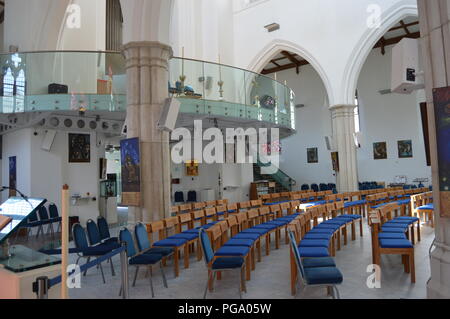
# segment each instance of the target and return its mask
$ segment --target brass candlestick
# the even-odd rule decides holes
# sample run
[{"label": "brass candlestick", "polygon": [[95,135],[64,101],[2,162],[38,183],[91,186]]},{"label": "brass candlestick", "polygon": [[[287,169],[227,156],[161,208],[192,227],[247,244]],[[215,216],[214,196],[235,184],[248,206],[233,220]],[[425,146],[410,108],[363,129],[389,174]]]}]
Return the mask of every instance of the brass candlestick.
[{"label": "brass candlestick", "polygon": [[223,95],[224,91],[223,89],[224,81],[220,80],[218,83],[218,85],[220,89],[219,88],[220,99],[223,100]]}]

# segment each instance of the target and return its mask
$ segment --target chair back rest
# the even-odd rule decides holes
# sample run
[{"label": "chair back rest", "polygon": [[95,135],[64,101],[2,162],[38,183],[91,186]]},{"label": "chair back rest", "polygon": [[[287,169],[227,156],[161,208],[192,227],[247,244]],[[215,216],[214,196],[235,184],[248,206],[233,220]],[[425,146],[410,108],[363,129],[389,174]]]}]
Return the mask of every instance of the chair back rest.
[{"label": "chair back rest", "polygon": [[211,207],[216,205],[216,200],[211,200],[213,201],[206,201],[205,203],[206,207]]},{"label": "chair back rest", "polygon": [[219,213],[223,213],[227,212],[227,208],[226,205],[219,205],[221,206],[216,206],[216,211],[217,215]]},{"label": "chair back rest", "polygon": [[270,210],[268,206],[263,206],[265,207],[261,207],[258,209],[259,213],[260,216],[264,216],[269,214],[270,212]]},{"label": "chair back rest", "polygon": [[73,225],[72,230],[72,234],[74,241],[75,247],[78,249],[84,249],[89,247],[88,242],[86,237],[86,233],[84,229],[81,225],[81,224],[78,223]]},{"label": "chair back rest", "polygon": [[179,206],[171,206],[170,211],[171,214],[173,215],[177,215],[179,212]]},{"label": "chair back rest", "polygon": [[179,233],[180,229],[179,228],[179,221],[178,217],[170,217],[163,220],[166,230],[168,236],[170,230],[172,230],[176,233]]},{"label": "chair back rest", "polygon": [[248,220],[247,215],[246,213],[240,213],[236,215],[238,224],[240,225],[242,229],[246,226],[247,220]]},{"label": "chair back rest", "polygon": [[205,209],[205,216],[208,218],[214,217],[216,214],[216,208],[214,207],[210,207]]},{"label": "chair back rest", "polygon": [[270,205],[269,208],[270,206],[270,211],[273,213],[280,212],[281,210],[281,208],[279,204],[275,205]]},{"label": "chair back rest", "polygon": [[44,221],[49,220],[49,217],[47,209],[45,206],[41,206],[38,211],[38,214],[41,221]]},{"label": "chair back rest", "polygon": [[38,216],[35,210],[34,212],[30,214],[28,218],[28,222],[37,222],[38,220]]},{"label": "chair back rest", "polygon": [[97,224],[100,235],[101,240],[107,239],[111,237],[108,224],[105,218],[101,216],[97,217]]},{"label": "chair back rest", "polygon": [[174,198],[175,202],[184,202],[184,196],[183,192],[179,191],[177,191],[176,193],[175,191]]},{"label": "chair back rest", "polygon": [[192,205],[190,203],[188,204],[184,204],[179,206],[179,213],[181,213],[189,211],[192,209]]},{"label": "chair back rest", "polygon": [[303,281],[304,275],[304,270],[303,266],[301,262],[301,258],[293,232],[289,229],[288,230],[289,241],[291,246],[291,247],[299,273]]},{"label": "chair back rest", "polygon": [[59,216],[58,209],[56,205],[54,204],[50,204],[48,208],[50,217],[53,218],[58,218]]},{"label": "chair back rest", "polygon": [[216,201],[216,205],[221,206],[226,206],[228,203],[228,199],[221,199],[223,200],[218,200]]},{"label": "chair back rest", "polygon": [[248,220],[249,220],[254,224],[252,225],[256,225],[258,220],[259,220],[259,216],[258,209],[251,209],[246,212]]},{"label": "chair back rest", "polygon": [[159,240],[166,238],[166,231],[163,220],[159,220],[161,221],[156,221],[151,223],[147,225],[147,231],[152,234],[157,233],[159,234]]},{"label": "chair back rest", "polygon": [[91,246],[98,244],[101,240],[101,238],[99,230],[96,223],[91,219],[90,218],[87,222],[86,226],[89,242]]},{"label": "chair back rest", "polygon": [[139,222],[135,226],[135,236],[137,243],[137,244],[139,251],[147,250],[147,249],[151,248],[151,244],[148,235],[146,228],[143,224]]},{"label": "chair back rest", "polygon": [[196,210],[191,212],[192,219],[195,220],[203,218],[205,215],[205,213],[203,209],[199,210]]},{"label": "chair back rest", "polygon": [[247,202],[242,202],[238,203],[238,206],[240,210],[242,209],[246,209],[250,208],[251,204],[248,200]]},{"label": "chair back rest", "polygon": [[238,225],[238,221],[236,216],[234,215],[230,216],[226,219],[226,220],[228,224],[228,227],[231,228]]},{"label": "chair back rest", "polygon": [[262,206],[262,200],[252,200],[251,203],[251,207],[257,208],[261,206]]},{"label": "chair back rest", "polygon": [[214,257],[214,252],[211,245],[211,242],[206,231],[205,230],[201,228],[199,231],[199,235],[203,254],[205,257],[205,262],[207,266],[208,266],[213,259]]},{"label": "chair back rest", "polygon": [[193,208],[194,210],[198,210],[202,209],[206,207],[206,204],[203,202],[199,202],[201,203],[195,203],[193,204]]},{"label": "chair back rest", "polygon": [[125,228],[120,229],[119,234],[119,238],[120,242],[125,242],[127,246],[126,245],[127,255],[128,257],[132,257],[136,255],[136,250],[134,246],[134,241],[132,237],[131,233],[128,229],[124,227]]},{"label": "chair back rest", "polygon": [[283,213],[285,211],[288,213],[290,210],[290,203],[288,202],[284,202],[286,203],[281,203],[280,206],[281,209]]},{"label": "chair back rest", "polygon": [[191,221],[192,219],[192,217],[190,213],[186,213],[178,215],[178,219],[179,219],[178,221],[181,225],[183,222],[183,224]]},{"label": "chair back rest", "polygon": [[228,212],[232,211],[236,211],[233,213],[237,213],[237,211],[238,207],[236,203],[232,203],[234,204],[228,204],[227,207]]},{"label": "chair back rest", "polygon": [[291,210],[292,213],[296,213],[300,208],[300,201],[298,200],[294,200],[290,202]]}]

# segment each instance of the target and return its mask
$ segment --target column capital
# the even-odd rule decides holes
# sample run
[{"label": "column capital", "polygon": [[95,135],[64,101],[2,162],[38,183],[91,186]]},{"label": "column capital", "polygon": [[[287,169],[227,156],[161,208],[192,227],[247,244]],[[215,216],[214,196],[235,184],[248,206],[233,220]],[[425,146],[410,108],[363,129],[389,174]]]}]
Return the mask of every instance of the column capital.
[{"label": "column capital", "polygon": [[172,47],[168,45],[158,41],[133,41],[127,43],[122,46],[122,52],[126,54],[126,52],[131,50],[132,51],[136,49],[139,52],[146,49],[153,50],[155,49],[160,51],[157,56],[165,56],[165,58],[170,59],[173,55],[173,51]]}]

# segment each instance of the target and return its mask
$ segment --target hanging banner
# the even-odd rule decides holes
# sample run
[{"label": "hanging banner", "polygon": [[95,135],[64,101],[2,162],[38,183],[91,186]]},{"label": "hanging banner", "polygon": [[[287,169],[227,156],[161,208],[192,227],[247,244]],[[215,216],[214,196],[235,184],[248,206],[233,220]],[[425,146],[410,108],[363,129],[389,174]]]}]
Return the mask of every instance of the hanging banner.
[{"label": "hanging banner", "polygon": [[140,164],[140,157],[139,138],[133,138],[129,139],[121,140],[121,163],[122,185],[122,205],[127,206],[135,206],[137,207],[141,205]]},{"label": "hanging banner", "polygon": [[17,195],[16,193],[17,183],[16,158],[16,156],[12,156],[14,157],[9,157],[9,188],[10,186],[9,193],[9,197],[13,197]]},{"label": "hanging banner", "polygon": [[450,87],[446,87],[433,90],[434,98],[435,115],[436,125],[436,133],[439,175],[440,207],[440,213],[441,217],[450,217]]}]

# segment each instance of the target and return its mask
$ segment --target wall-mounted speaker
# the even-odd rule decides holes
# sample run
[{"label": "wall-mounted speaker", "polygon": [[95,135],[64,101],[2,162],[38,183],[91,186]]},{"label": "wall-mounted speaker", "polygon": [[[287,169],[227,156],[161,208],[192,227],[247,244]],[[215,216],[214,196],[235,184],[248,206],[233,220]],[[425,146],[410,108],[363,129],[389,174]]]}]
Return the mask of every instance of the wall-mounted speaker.
[{"label": "wall-mounted speaker", "polygon": [[165,131],[171,132],[175,129],[176,123],[178,116],[180,108],[180,103],[177,99],[173,98],[170,98],[166,99],[160,119],[158,123],[158,129]]},{"label": "wall-mounted speaker", "polygon": [[47,130],[42,143],[41,148],[46,151],[50,151],[56,135],[57,131],[55,130]]},{"label": "wall-mounted speaker", "polygon": [[332,138],[328,136],[325,136],[325,141],[328,152],[329,151],[333,150],[332,149]]}]

